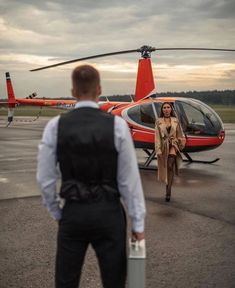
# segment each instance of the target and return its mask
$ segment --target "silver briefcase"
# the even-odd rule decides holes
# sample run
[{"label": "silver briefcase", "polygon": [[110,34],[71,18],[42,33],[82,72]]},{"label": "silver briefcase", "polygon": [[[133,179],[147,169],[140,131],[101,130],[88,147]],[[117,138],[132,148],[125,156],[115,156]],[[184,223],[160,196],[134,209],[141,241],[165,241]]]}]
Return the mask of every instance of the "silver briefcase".
[{"label": "silver briefcase", "polygon": [[144,288],[145,286],[145,275],[146,255],[146,251],[145,240],[140,240],[142,241],[129,242],[129,247],[128,268],[128,288]]}]

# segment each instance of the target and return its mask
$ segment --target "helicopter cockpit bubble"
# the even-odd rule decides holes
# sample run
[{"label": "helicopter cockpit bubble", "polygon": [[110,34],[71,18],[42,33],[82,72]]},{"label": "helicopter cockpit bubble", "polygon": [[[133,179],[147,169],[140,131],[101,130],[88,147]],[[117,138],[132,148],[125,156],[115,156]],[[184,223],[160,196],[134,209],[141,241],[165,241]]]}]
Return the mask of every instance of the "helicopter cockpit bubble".
[{"label": "helicopter cockpit bubble", "polygon": [[198,100],[194,99],[186,99],[182,98],[182,100],[176,100],[174,104],[177,112],[178,117],[181,123],[183,130],[186,135],[191,135],[212,136],[216,136],[224,129],[222,122],[217,114],[207,105]]},{"label": "helicopter cockpit bubble", "polygon": [[[194,99],[185,98],[181,97],[183,98],[178,98],[171,102],[175,113],[181,124],[183,130],[186,135],[211,136],[218,136],[222,130],[224,130],[222,122],[218,115],[207,105],[198,100]],[[158,118],[160,116],[161,106],[164,101],[154,101],[154,107],[155,111],[153,111],[152,103],[144,103],[136,105],[128,109],[127,114],[128,119],[134,124],[138,125],[140,127],[154,129],[156,119],[155,114]]]}]

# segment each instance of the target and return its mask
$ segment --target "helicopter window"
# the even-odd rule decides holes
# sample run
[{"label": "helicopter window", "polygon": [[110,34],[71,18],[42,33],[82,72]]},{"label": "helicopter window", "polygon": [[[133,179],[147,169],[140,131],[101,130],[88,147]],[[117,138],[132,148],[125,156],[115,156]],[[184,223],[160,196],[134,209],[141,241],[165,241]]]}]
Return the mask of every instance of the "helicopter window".
[{"label": "helicopter window", "polygon": [[176,108],[178,117],[181,123],[183,129],[186,134],[191,135],[189,134],[198,135],[206,135],[210,136],[217,135],[221,128],[222,127],[220,121],[215,114],[208,106],[203,103],[198,103],[192,99],[188,104],[186,101],[176,101]]},{"label": "helicopter window", "polygon": [[133,107],[128,110],[127,115],[135,122],[144,126],[151,127],[149,128],[154,128],[155,124],[155,118],[152,106],[152,103],[146,103],[148,104],[137,105]]},{"label": "helicopter window", "polygon": [[155,109],[158,116],[159,118],[161,113],[161,108],[163,103],[159,102],[154,102]]}]

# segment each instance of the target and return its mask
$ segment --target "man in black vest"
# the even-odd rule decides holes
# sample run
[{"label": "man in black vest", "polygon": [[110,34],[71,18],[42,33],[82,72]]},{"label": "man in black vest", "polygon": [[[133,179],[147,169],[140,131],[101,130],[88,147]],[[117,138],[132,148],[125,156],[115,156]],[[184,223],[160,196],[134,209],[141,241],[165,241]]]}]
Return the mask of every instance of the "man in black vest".
[{"label": "man in black vest", "polygon": [[[98,98],[101,93],[100,78],[98,71],[90,65],[84,65],[76,67],[72,74],[72,95],[78,100],[74,110],[52,119],[47,124],[39,147],[37,179],[41,189],[44,202],[53,218],[59,221],[57,244],[56,271],[56,288],[78,288],[84,257],[89,244],[94,248],[98,259],[103,284],[104,288],[125,288],[126,274],[126,222],[124,209],[120,201],[121,196],[131,218],[132,232],[132,238],[138,240],[144,239],[144,228],[145,206],[142,188],[134,148],[127,124],[123,119],[101,111],[98,106]],[[65,204],[62,209],[56,191],[56,182],[58,177],[57,168],[57,162],[60,168],[62,181],[59,197],[65,199]]]}]

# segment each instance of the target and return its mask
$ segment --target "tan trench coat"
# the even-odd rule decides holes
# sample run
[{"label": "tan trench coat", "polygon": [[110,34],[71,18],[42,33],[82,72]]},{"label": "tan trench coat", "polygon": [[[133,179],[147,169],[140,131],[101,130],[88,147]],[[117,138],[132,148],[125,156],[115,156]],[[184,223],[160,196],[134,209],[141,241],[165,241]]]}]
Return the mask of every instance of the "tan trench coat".
[{"label": "tan trench coat", "polygon": [[167,161],[169,153],[169,144],[175,147],[176,152],[176,174],[178,174],[178,169],[181,162],[182,158],[180,151],[184,148],[185,144],[185,137],[182,130],[181,126],[177,118],[171,116],[171,129],[169,134],[168,134],[165,123],[164,118],[158,118],[156,122],[155,129],[155,150],[157,155],[158,167],[158,180],[167,183]]}]

